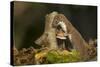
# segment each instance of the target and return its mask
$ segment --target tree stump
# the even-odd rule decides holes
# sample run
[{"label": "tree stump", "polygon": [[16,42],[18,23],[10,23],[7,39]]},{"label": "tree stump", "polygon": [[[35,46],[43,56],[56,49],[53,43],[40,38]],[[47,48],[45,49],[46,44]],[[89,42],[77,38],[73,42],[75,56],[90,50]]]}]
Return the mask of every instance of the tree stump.
[{"label": "tree stump", "polygon": [[47,14],[45,18],[46,18],[45,25],[45,29],[43,34],[40,38],[35,41],[36,44],[42,45],[47,47],[51,49],[57,49],[58,48],[56,40],[55,28],[52,27],[52,23],[54,19],[54,17],[59,13],[55,12],[51,12],[53,13]]},{"label": "tree stump", "polygon": [[[88,45],[81,35],[77,30],[71,23],[63,14],[58,14],[57,12],[53,12],[51,13],[47,15],[46,14],[45,28],[43,35],[35,41],[35,43],[40,45],[44,45],[51,49],[57,49],[58,48],[56,39],[55,28],[52,27],[53,22],[54,23],[56,23],[56,21],[59,21],[59,19],[62,19],[64,23],[65,22],[66,25],[68,30],[68,33],[72,35],[71,37],[72,37],[71,43],[73,44],[74,48],[75,49],[80,52],[81,55],[83,59],[87,59],[88,58],[88,54],[87,51],[88,53],[88,48],[89,46]],[[60,18],[57,18],[58,15]]]}]

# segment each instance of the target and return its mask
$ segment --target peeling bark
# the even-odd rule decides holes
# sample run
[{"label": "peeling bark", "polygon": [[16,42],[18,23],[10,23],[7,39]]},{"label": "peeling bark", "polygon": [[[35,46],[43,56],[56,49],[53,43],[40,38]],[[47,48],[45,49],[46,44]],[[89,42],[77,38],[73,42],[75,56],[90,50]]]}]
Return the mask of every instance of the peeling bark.
[{"label": "peeling bark", "polygon": [[[88,54],[88,49],[89,47],[87,43],[83,38],[79,32],[77,30],[66,17],[62,14],[58,14],[58,16],[57,14],[53,23],[55,23],[55,22],[60,20],[60,19],[64,22],[65,22],[69,35],[70,33],[72,38],[70,39],[72,39],[71,42],[75,49],[79,51],[83,59],[87,59],[89,57]],[[57,18],[58,17],[60,18]]]},{"label": "peeling bark", "polygon": [[54,19],[54,17],[59,13],[56,12],[52,12],[54,13],[51,13],[47,15],[46,15],[45,28],[43,35],[38,39],[34,42],[37,44],[43,45],[50,48],[51,49],[57,49],[57,44],[56,39],[55,28],[52,27],[52,23]]},{"label": "peeling bark", "polygon": [[[71,41],[75,49],[80,52],[80,53],[82,57],[82,58],[87,59],[88,57],[88,50],[89,46],[88,45],[81,35],[77,30],[71,23],[63,14],[58,14],[57,12],[53,12],[51,13],[47,15],[46,14],[45,28],[43,35],[35,41],[35,43],[40,45],[44,45],[51,49],[57,49],[58,48],[56,40],[55,28],[53,28],[52,23],[54,23],[55,25],[56,21],[59,21],[60,19],[64,22],[65,22],[66,25],[68,30],[68,33],[72,35],[72,41]],[[61,18],[57,18],[57,16],[59,17]]]}]

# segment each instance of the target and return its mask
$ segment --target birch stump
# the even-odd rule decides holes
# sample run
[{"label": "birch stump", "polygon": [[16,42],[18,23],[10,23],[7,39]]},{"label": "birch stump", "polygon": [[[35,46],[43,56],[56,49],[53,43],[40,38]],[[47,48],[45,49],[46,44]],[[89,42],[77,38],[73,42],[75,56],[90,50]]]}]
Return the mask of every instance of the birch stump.
[{"label": "birch stump", "polygon": [[55,12],[53,12],[51,13],[46,15],[45,20],[46,18],[45,25],[45,29],[43,34],[40,38],[35,41],[36,44],[43,45],[44,47],[48,47],[50,49],[57,49],[58,48],[57,44],[56,39],[55,29],[52,27],[52,23],[54,19],[54,17],[59,13]]},{"label": "birch stump", "polygon": [[81,56],[84,60],[87,60],[89,57],[88,52],[89,46],[87,42],[86,42],[78,31],[71,23],[67,18],[68,17],[66,17],[62,14],[57,14],[55,17],[53,22],[54,24],[58,22],[59,20],[64,22],[66,25],[66,27],[68,31],[67,30],[68,34],[71,34],[71,40],[70,40],[74,48],[75,49],[80,52]]},{"label": "birch stump", "polygon": [[[58,48],[56,39],[55,28],[52,27],[52,23],[54,23],[54,24],[61,19],[63,19],[61,20],[65,23],[68,30],[68,33],[71,34],[71,38],[72,36],[71,40],[72,38],[71,42],[74,47],[74,49],[75,49],[80,52],[81,55],[83,59],[87,59],[89,57],[88,54],[88,48],[89,46],[88,45],[81,35],[77,30],[71,23],[63,14],[58,14],[57,12],[53,12],[51,13],[47,15],[46,14],[45,28],[43,35],[35,41],[36,44],[43,45],[47,46],[49,49],[57,49]],[[56,18],[59,17],[61,18]]]}]

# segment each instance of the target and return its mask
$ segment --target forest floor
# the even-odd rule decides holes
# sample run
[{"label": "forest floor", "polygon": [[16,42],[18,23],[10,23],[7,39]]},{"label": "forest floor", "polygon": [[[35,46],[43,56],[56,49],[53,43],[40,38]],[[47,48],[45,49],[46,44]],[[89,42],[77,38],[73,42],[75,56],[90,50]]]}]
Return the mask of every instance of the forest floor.
[{"label": "forest floor", "polygon": [[[32,47],[26,49],[26,48],[21,49],[23,50],[17,50],[14,46],[13,53],[14,51],[13,56],[13,61],[14,65],[26,65],[41,64],[49,64],[62,63],[77,62],[82,62],[82,60],[79,52],[74,49],[69,52],[70,51],[57,49],[55,50],[56,49],[49,50],[48,48],[40,49],[36,49]],[[97,56],[95,56],[90,59],[87,61],[96,61],[97,60]]]}]

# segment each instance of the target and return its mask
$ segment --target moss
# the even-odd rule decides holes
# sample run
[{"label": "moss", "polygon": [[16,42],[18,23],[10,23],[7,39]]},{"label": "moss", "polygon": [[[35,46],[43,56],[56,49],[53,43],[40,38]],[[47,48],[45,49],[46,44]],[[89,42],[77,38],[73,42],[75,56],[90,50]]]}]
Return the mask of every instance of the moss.
[{"label": "moss", "polygon": [[81,57],[80,58],[79,52],[75,51],[77,50],[72,50],[72,52],[68,52],[67,50],[59,51],[60,50],[55,51],[55,49],[53,52],[53,50],[49,52],[48,51],[47,58],[48,63],[62,63],[75,62],[80,61]]},{"label": "moss", "polygon": [[[49,64],[62,63],[77,62],[82,61],[81,57],[79,52],[74,49],[70,51],[72,52],[70,52],[66,50],[58,50],[60,49],[56,50],[42,49],[35,49],[31,47],[32,48],[24,49],[24,48],[21,50],[17,52],[19,53],[15,54],[14,55],[14,65],[19,65],[34,64]],[[15,50],[14,52],[16,53]]]}]

